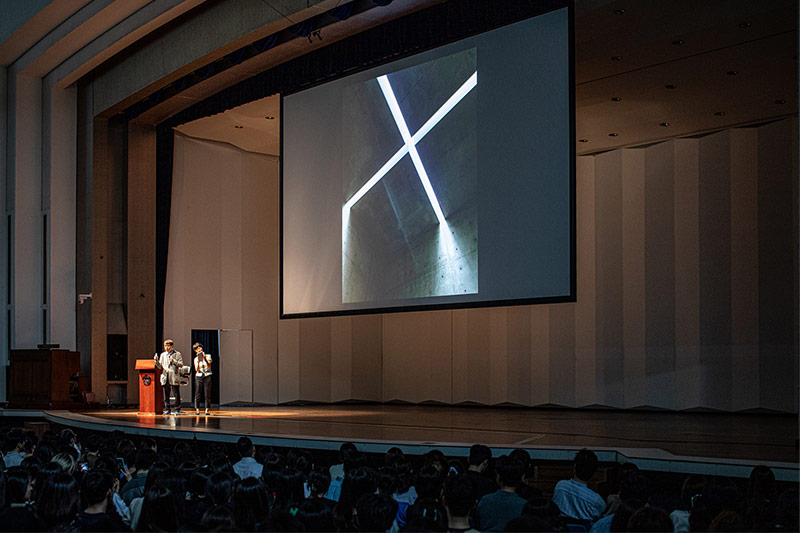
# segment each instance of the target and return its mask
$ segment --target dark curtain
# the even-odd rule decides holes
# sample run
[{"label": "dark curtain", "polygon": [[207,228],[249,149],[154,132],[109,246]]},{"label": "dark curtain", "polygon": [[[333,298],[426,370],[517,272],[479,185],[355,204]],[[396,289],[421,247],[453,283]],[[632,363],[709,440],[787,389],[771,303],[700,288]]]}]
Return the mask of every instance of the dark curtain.
[{"label": "dark curtain", "polygon": [[[219,339],[219,330],[197,330],[193,329],[191,332],[191,344],[198,342],[203,345],[204,351],[212,356],[212,375],[211,400],[213,405],[219,405],[220,362]],[[192,394],[191,401],[194,402],[195,387],[193,362],[195,354],[193,349],[190,346],[192,373],[191,386]]]}]

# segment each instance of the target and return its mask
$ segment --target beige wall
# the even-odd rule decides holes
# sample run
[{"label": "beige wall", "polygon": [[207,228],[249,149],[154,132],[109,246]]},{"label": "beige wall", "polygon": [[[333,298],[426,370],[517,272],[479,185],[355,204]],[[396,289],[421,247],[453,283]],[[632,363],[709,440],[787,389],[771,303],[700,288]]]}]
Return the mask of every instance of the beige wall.
[{"label": "beige wall", "polygon": [[[253,326],[257,400],[264,402],[353,400],[569,406],[654,407],[678,410],[696,408],[797,410],[797,155],[796,118],[758,127],[729,130],[698,138],[673,140],[644,148],[619,150],[579,158],[577,182],[578,303],[287,320],[277,320],[277,164],[231,148],[177,138],[165,331],[176,331],[186,347],[190,329]],[[264,225],[246,226],[240,219],[237,174],[247,160],[256,180],[269,176],[254,202]],[[239,260],[243,240],[252,250],[250,267]],[[202,177],[191,168],[208,168],[217,178]],[[262,285],[250,286],[240,281],[249,273]],[[190,257],[202,257],[202,263],[189,266]]]}]

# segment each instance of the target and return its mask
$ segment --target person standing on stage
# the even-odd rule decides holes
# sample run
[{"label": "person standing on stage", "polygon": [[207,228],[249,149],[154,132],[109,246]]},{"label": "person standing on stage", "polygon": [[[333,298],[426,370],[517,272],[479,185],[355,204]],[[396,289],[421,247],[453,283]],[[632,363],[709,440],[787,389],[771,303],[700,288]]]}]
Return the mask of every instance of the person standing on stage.
[{"label": "person standing on stage", "polygon": [[175,406],[171,413],[178,415],[180,414],[181,399],[180,394],[180,371],[183,364],[181,353],[174,349],[174,343],[172,339],[166,339],[163,344],[165,350],[159,355],[155,354],[154,359],[156,363],[156,367],[162,370],[161,379],[161,384],[163,389],[164,415],[165,416],[170,414],[170,402],[171,392],[175,396]]},{"label": "person standing on stage", "polygon": [[209,410],[211,402],[211,377],[212,373],[211,368],[212,359],[211,355],[204,352],[202,344],[198,343],[193,344],[193,349],[196,355],[194,359],[195,379],[195,412],[199,415],[201,392],[205,399],[205,415],[210,415]]}]

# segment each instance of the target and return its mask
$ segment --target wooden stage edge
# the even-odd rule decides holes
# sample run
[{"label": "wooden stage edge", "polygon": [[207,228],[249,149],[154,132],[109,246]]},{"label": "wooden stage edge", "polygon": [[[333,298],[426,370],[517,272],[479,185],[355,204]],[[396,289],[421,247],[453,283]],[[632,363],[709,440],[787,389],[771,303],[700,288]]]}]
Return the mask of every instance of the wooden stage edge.
[{"label": "wooden stage edge", "polygon": [[576,450],[584,447],[593,448],[603,462],[633,462],[645,470],[747,477],[753,466],[763,464],[772,468],[778,479],[797,482],[799,473],[797,441],[798,420],[796,415],[772,414],[694,413],[566,409],[529,409],[517,408],[374,404],[360,405],[323,404],[298,406],[222,407],[212,409],[211,416],[195,415],[193,409],[184,410],[181,416],[141,415],[132,409],[81,411],[35,410],[0,410],[0,417],[38,418],[67,427],[100,431],[122,430],[126,433],[147,436],[233,442],[243,435],[250,436],[256,444],[315,449],[337,449],[343,441],[355,442],[364,452],[383,453],[394,445],[410,454],[421,454],[435,448],[453,456],[467,456],[470,445],[477,443],[487,444],[497,456],[516,448],[526,449],[536,461],[570,461]]}]

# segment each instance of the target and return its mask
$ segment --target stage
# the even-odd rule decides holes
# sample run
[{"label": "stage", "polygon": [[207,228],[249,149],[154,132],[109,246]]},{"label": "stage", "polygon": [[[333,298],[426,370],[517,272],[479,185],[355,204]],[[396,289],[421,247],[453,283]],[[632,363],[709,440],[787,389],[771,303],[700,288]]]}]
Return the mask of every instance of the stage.
[{"label": "stage", "polygon": [[256,444],[303,447],[313,449],[337,449],[342,442],[353,441],[364,451],[382,453],[394,445],[411,454],[421,454],[434,447],[456,456],[465,456],[473,443],[483,443],[493,448],[498,455],[515,448],[525,448],[538,460],[569,460],[576,449],[587,447],[594,449],[602,461],[633,462],[647,470],[712,474],[746,477],[754,465],[765,464],[772,467],[779,479],[798,481],[797,419],[795,415],[655,412],[606,410],[534,409],[507,407],[471,407],[369,404],[365,405],[326,405],[213,408],[210,416],[195,415],[192,408],[177,416],[139,415],[136,410],[55,411],[3,410],[2,416],[39,416],[52,423],[78,428],[105,431],[116,429],[139,435],[234,442],[242,435],[249,435]]}]

